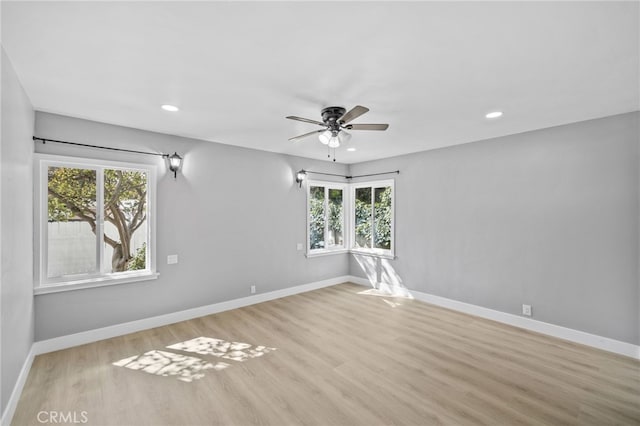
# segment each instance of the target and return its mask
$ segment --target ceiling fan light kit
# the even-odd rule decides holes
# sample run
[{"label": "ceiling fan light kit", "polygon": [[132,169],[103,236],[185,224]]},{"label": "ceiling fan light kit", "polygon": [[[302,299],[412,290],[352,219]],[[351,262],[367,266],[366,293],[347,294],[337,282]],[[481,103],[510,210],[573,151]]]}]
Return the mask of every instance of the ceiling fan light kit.
[{"label": "ceiling fan light kit", "polygon": [[333,136],[332,132],[330,130],[326,130],[319,135],[319,139],[322,144],[327,145],[328,145],[330,140]]},{"label": "ceiling fan light kit", "polygon": [[310,119],[294,116],[287,116],[288,119],[319,125],[324,129],[314,131],[290,138],[289,141],[297,141],[312,135],[318,135],[319,140],[323,145],[327,145],[329,149],[334,149],[334,156],[333,161],[335,161],[335,149],[347,143],[353,136],[345,130],[370,130],[383,131],[388,128],[389,124],[349,124],[351,121],[369,111],[369,108],[358,105],[347,112],[345,108],[336,106],[326,107],[321,112],[322,122]]},{"label": "ceiling fan light kit", "polygon": [[343,130],[338,134],[338,138],[341,144],[345,144],[349,142],[351,140],[352,136],[351,134]]}]

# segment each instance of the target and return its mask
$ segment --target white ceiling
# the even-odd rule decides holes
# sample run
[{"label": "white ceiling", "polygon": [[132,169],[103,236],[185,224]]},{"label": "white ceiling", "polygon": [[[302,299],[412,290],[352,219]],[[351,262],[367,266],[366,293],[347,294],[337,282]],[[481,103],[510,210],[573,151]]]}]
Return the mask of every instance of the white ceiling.
[{"label": "white ceiling", "polygon": [[[288,114],[319,120],[322,107],[334,105],[350,108],[360,103],[371,110],[353,123],[390,123],[388,132],[353,131],[352,145],[357,152],[337,151],[338,162],[352,163],[453,145],[583,120],[639,110],[639,2],[163,2],[2,2],[2,43],[35,109],[132,127],[287,154],[326,159],[326,149],[314,136],[294,144],[287,138],[314,130],[316,126],[284,119]],[[494,110],[505,111],[502,119],[486,120],[483,115]],[[182,111],[173,114],[160,109],[162,103],[176,104]]]}]

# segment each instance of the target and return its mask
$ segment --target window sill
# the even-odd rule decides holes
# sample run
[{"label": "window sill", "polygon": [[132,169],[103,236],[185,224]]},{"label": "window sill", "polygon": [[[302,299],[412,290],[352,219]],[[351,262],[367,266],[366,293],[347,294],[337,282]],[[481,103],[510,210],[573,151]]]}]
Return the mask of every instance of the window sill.
[{"label": "window sill", "polygon": [[358,249],[348,249],[344,249],[326,250],[316,250],[311,253],[307,253],[306,256],[308,258],[320,257],[329,255],[350,253],[350,254],[381,258],[386,259],[390,259],[392,260],[396,258],[394,254],[390,252],[368,250]]},{"label": "window sill", "polygon": [[62,292],[99,287],[124,284],[127,283],[151,280],[157,279],[160,274],[156,272],[144,272],[146,273],[131,274],[117,277],[109,276],[94,278],[41,285],[34,288],[34,295],[38,295]]},{"label": "window sill", "polygon": [[324,250],[315,250],[311,253],[307,253],[306,256],[308,258],[319,257],[337,254],[342,254],[349,253],[349,250],[345,248],[341,248],[343,249],[336,249],[330,250],[332,249]]},{"label": "window sill", "polygon": [[359,249],[352,249],[348,252],[355,255],[360,255],[374,257],[385,259],[389,259],[392,260],[397,258],[394,253],[387,251],[379,251]]}]

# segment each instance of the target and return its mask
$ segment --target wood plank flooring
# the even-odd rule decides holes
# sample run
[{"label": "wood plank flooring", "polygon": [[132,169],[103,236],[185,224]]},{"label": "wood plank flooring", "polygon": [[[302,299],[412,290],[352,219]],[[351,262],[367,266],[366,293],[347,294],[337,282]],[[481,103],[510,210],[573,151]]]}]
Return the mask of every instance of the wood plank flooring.
[{"label": "wood plank flooring", "polygon": [[[47,354],[36,357],[15,414],[12,425],[67,424],[114,425],[502,425],[640,425],[640,361],[616,355],[408,299],[362,294],[367,288],[348,283],[332,287]],[[178,350],[166,347],[184,342]]]}]

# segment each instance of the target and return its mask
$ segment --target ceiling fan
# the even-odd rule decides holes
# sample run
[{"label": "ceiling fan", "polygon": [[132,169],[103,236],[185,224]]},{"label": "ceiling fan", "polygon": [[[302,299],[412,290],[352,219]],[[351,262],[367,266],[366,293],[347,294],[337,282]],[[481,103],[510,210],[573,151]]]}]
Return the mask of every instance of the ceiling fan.
[{"label": "ceiling fan", "polygon": [[363,106],[357,105],[348,112],[342,107],[333,106],[324,108],[321,112],[322,122],[315,120],[293,116],[287,116],[288,119],[315,124],[322,126],[322,129],[317,130],[297,136],[288,139],[291,141],[297,141],[315,134],[319,135],[320,142],[326,145],[330,148],[337,148],[342,144],[346,143],[352,136],[344,130],[369,130],[382,131],[386,130],[389,126],[388,124],[350,124],[351,121],[369,111],[369,109]]}]

